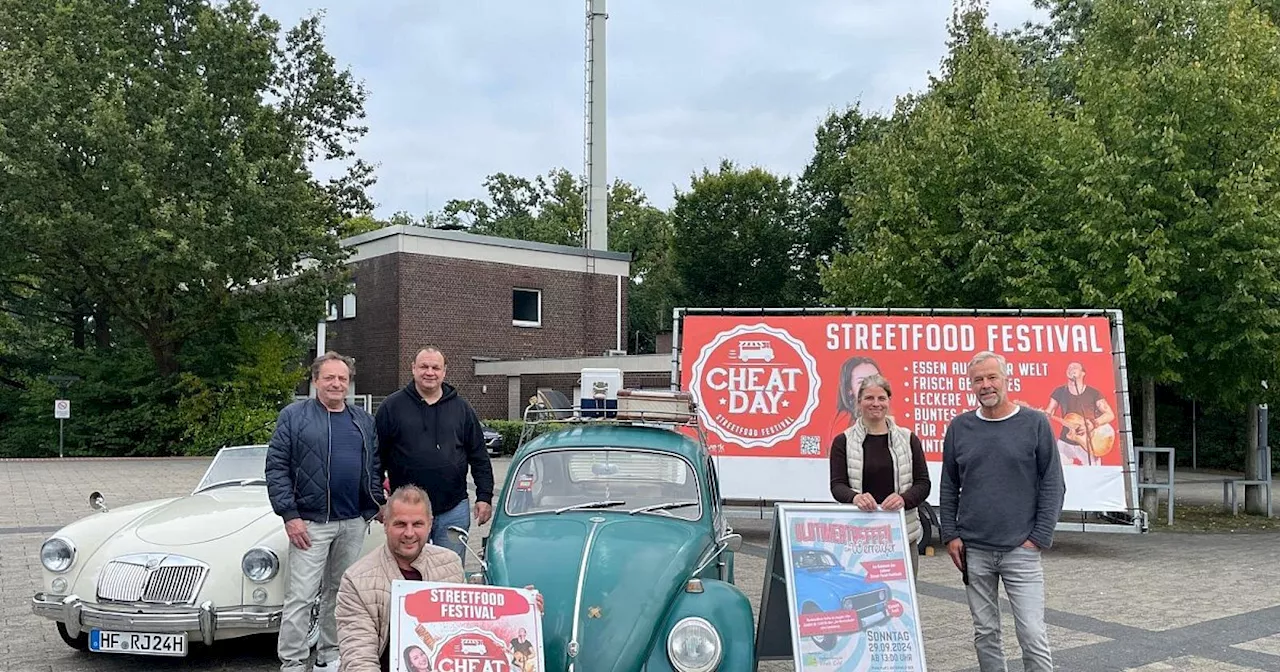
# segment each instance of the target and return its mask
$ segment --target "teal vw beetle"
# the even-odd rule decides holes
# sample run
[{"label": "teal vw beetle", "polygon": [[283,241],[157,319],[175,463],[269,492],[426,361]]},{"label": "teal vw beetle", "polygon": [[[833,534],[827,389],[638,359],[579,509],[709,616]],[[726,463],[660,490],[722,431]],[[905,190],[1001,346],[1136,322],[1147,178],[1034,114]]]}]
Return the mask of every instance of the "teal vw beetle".
[{"label": "teal vw beetle", "polygon": [[[544,636],[546,670],[585,672],[744,672],[755,669],[753,615],[748,598],[733,584],[733,556],[742,539],[728,528],[713,465],[700,431],[685,433],[694,420],[657,427],[640,412],[626,412],[621,395],[616,418],[559,420],[565,425],[523,444],[514,455],[483,549],[482,571],[468,580],[503,586],[536,585],[545,599]],[[669,401],[685,406],[684,412],[661,412],[661,402],[650,402],[651,418],[695,417],[690,402],[673,393]]]}]

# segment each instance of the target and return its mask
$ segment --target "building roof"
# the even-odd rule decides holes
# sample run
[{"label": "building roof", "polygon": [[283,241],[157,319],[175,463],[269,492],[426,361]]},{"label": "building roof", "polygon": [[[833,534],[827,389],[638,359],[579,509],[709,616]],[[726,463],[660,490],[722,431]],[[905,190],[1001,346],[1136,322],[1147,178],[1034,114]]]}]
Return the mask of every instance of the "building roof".
[{"label": "building roof", "polygon": [[343,239],[342,246],[356,248],[351,261],[358,261],[388,254],[403,253],[462,258],[564,270],[585,270],[588,263],[593,261],[598,273],[629,276],[630,253],[595,250],[582,247],[559,245],[457,231],[407,225],[394,225]]}]

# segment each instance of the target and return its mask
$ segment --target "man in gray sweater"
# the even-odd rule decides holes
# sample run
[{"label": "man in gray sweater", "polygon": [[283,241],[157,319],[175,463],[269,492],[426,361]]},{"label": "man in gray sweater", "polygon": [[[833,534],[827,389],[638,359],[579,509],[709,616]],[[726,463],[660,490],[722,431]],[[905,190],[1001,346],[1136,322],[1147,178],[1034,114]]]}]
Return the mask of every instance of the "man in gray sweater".
[{"label": "man in gray sweater", "polygon": [[942,540],[966,583],[968,601],[975,628],[975,647],[981,672],[1007,671],[1002,648],[998,588],[1001,578],[1012,608],[1026,672],[1046,672],[1054,669],[1044,617],[1045,599],[1041,551],[1050,547],[1065,497],[1065,485],[1054,433],[1045,414],[1016,404],[1007,398],[1007,369],[1004,357],[987,351],[976,355],[967,367],[971,386],[980,404],[979,409],[960,414],[951,421],[944,439],[939,509]]}]

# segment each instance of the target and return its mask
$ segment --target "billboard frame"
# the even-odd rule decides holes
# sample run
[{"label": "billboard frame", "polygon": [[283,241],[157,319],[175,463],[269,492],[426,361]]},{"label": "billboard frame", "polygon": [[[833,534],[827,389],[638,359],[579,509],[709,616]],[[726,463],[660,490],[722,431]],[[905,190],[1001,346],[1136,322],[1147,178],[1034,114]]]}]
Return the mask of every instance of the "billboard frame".
[{"label": "billboard frame", "polygon": [[[688,316],[790,317],[794,316],[833,317],[871,316],[964,317],[1106,317],[1111,331],[1112,358],[1121,435],[1125,454],[1122,472],[1126,483],[1127,508],[1123,512],[1064,510],[1056,527],[1057,531],[1117,533],[1146,533],[1149,529],[1147,514],[1140,506],[1138,461],[1134,439],[1129,378],[1125,346],[1123,312],[1119,309],[988,308],[984,309],[955,308],[851,307],[677,307],[673,309],[670,385],[673,392],[680,389],[680,373],[683,350],[681,339],[683,319]],[[724,510],[732,518],[765,519],[776,503],[815,503],[792,500],[761,500],[753,502],[725,502]],[[719,456],[713,456],[718,466]]]}]

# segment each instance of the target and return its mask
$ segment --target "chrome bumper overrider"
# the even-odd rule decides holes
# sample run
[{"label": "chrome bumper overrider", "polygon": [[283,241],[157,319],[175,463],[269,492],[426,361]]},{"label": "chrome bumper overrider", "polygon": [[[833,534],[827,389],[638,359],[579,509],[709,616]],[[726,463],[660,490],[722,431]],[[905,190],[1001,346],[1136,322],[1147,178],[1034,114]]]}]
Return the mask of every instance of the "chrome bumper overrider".
[{"label": "chrome bumper overrider", "polygon": [[81,631],[93,628],[130,632],[199,632],[203,643],[212,645],[219,629],[254,629],[269,630],[279,627],[281,612],[280,608],[249,606],[215,608],[209,600],[196,607],[172,607],[156,605],[109,605],[85,602],[75,595],[57,596],[40,592],[32,598],[32,610],[35,614],[64,624],[70,636],[78,636]]}]

